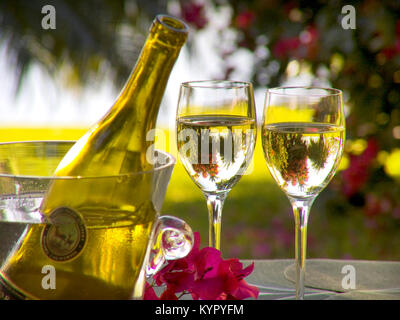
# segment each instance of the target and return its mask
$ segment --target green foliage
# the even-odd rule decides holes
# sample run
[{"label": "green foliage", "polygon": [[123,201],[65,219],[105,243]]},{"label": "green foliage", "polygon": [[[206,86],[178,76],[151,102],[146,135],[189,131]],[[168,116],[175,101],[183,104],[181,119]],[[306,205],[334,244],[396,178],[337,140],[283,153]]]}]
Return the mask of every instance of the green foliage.
[{"label": "green foliage", "polygon": [[[332,86],[343,90],[349,110],[347,125],[347,133],[350,138],[377,136],[382,147],[387,150],[400,143],[390,138],[393,128],[400,123],[400,5],[399,1],[358,1],[353,4],[356,14],[356,29],[343,29],[341,22],[345,15],[341,10],[349,1],[271,1],[252,0],[252,1],[232,1],[233,14],[231,26],[239,32],[237,46],[247,48],[253,52],[257,61],[253,79],[256,86],[279,86],[287,77],[287,68],[289,63],[294,60],[309,67],[314,75],[314,84],[318,84],[321,77],[330,82]],[[257,55],[261,48],[266,48],[267,55]]]},{"label": "green foliage", "polygon": [[[34,0],[1,0],[0,5],[0,43],[5,42],[10,58],[15,66],[15,70],[20,86],[22,84],[23,76],[32,62],[40,62],[50,72],[55,72],[64,64],[70,64],[76,74],[78,85],[90,80],[90,76],[101,72],[102,63],[108,63],[113,70],[118,87],[126,80],[139,54],[152,19],[157,13],[166,11],[164,2],[151,3],[142,0],[132,1],[118,0],[92,1],[60,0],[56,1]],[[56,10],[56,28],[45,30],[40,26],[44,15],[41,8],[46,5],[53,5]]]}]

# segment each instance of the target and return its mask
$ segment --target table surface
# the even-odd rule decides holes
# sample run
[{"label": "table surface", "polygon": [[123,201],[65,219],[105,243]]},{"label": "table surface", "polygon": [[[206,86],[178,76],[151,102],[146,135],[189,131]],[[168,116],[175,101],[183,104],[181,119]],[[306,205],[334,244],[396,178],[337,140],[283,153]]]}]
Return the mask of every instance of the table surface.
[{"label": "table surface", "polygon": [[[388,261],[344,260],[320,259],[308,259],[306,262],[306,273],[305,282],[306,286],[305,295],[305,300],[342,300],[346,299],[357,300],[400,300],[400,262]],[[252,285],[256,285],[259,289],[259,300],[295,300],[295,268],[293,259],[275,260],[241,260],[244,268],[254,261],[254,270],[245,280]],[[354,283],[347,281],[351,277],[353,277]],[[190,295],[187,295],[186,299],[190,299]]]},{"label": "table surface", "polygon": [[[382,299],[387,300],[400,300],[400,262],[388,261],[346,260],[320,259],[308,259],[306,262],[305,295],[305,299],[330,299],[337,300],[348,299],[363,300],[367,299],[378,300]],[[255,267],[253,273],[248,276],[245,280],[250,284],[255,285],[259,288],[259,299],[267,300],[282,299],[295,299],[295,268],[293,259],[285,259],[283,260],[254,260]],[[244,267],[253,262],[253,260],[242,260]]]}]

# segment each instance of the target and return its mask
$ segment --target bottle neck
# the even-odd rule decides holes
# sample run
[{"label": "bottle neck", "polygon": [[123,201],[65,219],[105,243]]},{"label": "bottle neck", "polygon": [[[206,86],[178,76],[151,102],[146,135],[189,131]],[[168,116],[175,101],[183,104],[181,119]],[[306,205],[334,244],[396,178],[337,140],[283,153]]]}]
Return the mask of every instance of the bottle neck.
[{"label": "bottle neck", "polygon": [[159,109],[171,71],[178,56],[183,43],[172,45],[168,40],[174,38],[174,34],[159,33],[160,26],[156,22],[143,48],[140,56],[122,92],[115,105],[135,113],[135,117],[129,117],[131,122],[129,125],[132,129],[132,137],[127,149],[134,151],[141,151],[137,148],[144,144],[149,145],[146,141],[146,136],[149,131],[155,128]]},{"label": "bottle neck", "polygon": [[[182,22],[168,17],[168,23],[171,24],[176,21],[182,28],[178,30],[176,26],[171,27],[167,24],[157,17],[152,26],[148,37],[137,62],[131,73],[129,78],[117,100],[109,112],[98,125],[103,137],[101,143],[107,144],[113,133],[109,131],[108,123],[113,122],[113,130],[124,132],[125,138],[119,139],[119,142],[113,141],[113,146],[119,149],[140,154],[142,165],[148,162],[145,158],[148,148],[153,145],[153,141],[146,141],[147,133],[151,130],[155,128],[159,109],[172,68],[187,37],[187,28]],[[148,164],[141,168],[143,170],[150,169],[152,165]],[[129,140],[127,143],[125,139]]]},{"label": "bottle neck", "polygon": [[[153,24],[140,56],[128,80],[116,101],[107,114],[89,131],[78,142],[71,153],[73,162],[66,161],[58,170],[65,168],[68,175],[75,174],[95,174],[98,170],[97,165],[101,165],[102,172],[107,174],[144,171],[152,169],[152,164],[147,161],[147,151],[153,145],[153,141],[146,141],[147,134],[150,130],[155,128],[158,112],[171,70],[187,37],[187,27],[178,20],[168,17],[165,23],[162,16],[156,18]],[[113,164],[106,168],[106,163]],[[181,30],[176,28],[182,26]],[[176,22],[177,26],[172,24]]]},{"label": "bottle neck", "polygon": [[174,47],[163,44],[155,38],[150,37],[146,42],[139,59],[130,76],[116,104],[121,105],[132,105],[136,110],[137,117],[136,122],[146,124],[146,131],[154,128],[159,108],[168,80],[170,74],[180,51],[180,47]]}]

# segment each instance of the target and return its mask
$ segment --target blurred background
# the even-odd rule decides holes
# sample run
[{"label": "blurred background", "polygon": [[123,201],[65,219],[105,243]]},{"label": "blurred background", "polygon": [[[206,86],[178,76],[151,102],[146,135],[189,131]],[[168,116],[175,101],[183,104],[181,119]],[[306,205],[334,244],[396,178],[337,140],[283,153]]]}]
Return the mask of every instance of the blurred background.
[{"label": "blurred background", "polygon": [[[77,139],[109,109],[127,79],[143,45],[152,20],[159,13],[166,13],[182,18],[190,27],[190,34],[171,75],[158,118],[158,126],[166,134],[157,141],[159,146],[176,156],[175,137],[175,116],[179,86],[182,81],[210,79],[226,79],[252,81],[255,87],[257,111],[260,117],[266,88],[282,85],[310,85],[335,87],[343,90],[347,123],[347,138],[344,157],[338,173],[317,199],[311,212],[308,231],[308,258],[400,260],[400,4],[399,0],[331,1],[300,1],[260,0],[245,1],[201,0],[196,1],[100,0],[77,1],[71,0],[0,0],[0,141]],[[247,173],[228,195],[223,212],[222,225],[222,256],[255,259],[292,258],[294,254],[294,223],[289,202],[269,175],[258,139],[253,162]],[[163,213],[175,215],[184,219],[202,236],[202,247],[208,243],[208,217],[204,197],[188,176],[178,159],[167,193]],[[44,5],[53,5],[56,15],[55,28],[44,29],[41,22],[48,12],[41,13]],[[349,3],[355,10],[355,28],[349,28],[349,11],[341,11]]]}]

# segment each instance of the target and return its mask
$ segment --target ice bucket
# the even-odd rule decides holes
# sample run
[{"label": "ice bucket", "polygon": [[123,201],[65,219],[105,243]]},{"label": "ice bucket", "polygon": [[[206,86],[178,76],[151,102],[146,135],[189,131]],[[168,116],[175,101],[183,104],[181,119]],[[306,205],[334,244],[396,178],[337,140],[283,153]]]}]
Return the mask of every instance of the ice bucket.
[{"label": "ice bucket", "polygon": [[[191,250],[193,239],[192,230],[183,220],[170,216],[161,216],[160,212],[175,160],[169,153],[155,150],[154,169],[146,172],[135,172],[113,176],[73,177],[54,177],[53,173],[58,164],[73,143],[69,141],[36,141],[0,144],[0,294],[7,298],[37,299],[143,299],[145,280],[162,266],[166,259],[177,259],[185,256]],[[78,190],[86,190],[89,185],[98,196],[91,198],[91,202],[86,202],[83,194],[79,206],[72,207],[67,203],[50,214],[43,214],[40,208],[49,186],[55,183],[62,184],[66,192],[75,192],[77,197],[81,196]]]}]

